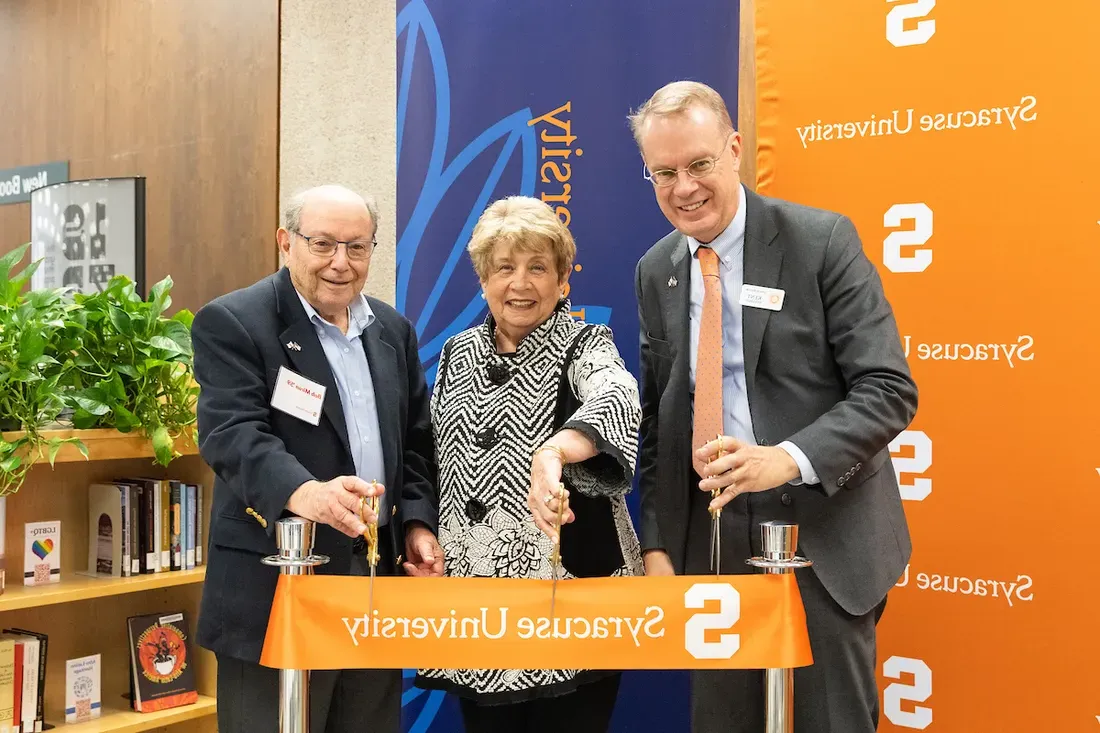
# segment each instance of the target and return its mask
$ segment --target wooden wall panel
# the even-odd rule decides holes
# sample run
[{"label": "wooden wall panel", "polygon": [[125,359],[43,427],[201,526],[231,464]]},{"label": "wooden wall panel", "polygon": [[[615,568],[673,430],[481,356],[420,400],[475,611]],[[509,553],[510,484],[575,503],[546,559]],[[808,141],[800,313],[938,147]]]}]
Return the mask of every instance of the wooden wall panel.
[{"label": "wooden wall panel", "polygon": [[[151,284],[169,274],[175,280],[174,305],[195,309],[218,295],[253,282],[276,268],[279,23],[279,0],[0,0],[0,168],[68,159],[71,179],[139,175],[147,176],[147,280]],[[29,204],[0,205],[0,254],[29,240]]]}]

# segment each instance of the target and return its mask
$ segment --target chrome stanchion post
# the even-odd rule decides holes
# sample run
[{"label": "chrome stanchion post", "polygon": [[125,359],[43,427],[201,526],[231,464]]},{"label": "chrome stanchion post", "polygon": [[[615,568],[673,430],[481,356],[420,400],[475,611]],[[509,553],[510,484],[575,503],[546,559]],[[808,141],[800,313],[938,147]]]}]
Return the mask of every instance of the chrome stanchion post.
[{"label": "chrome stanchion post", "polygon": [[[809,567],[813,562],[796,555],[798,525],[779,521],[770,521],[761,523],[762,557],[754,557],[745,562],[763,570],[767,574],[791,574],[795,568]],[[765,685],[766,733],[793,733],[794,726],[793,705],[793,669],[766,669]]]},{"label": "chrome stanchion post", "polygon": [[[282,575],[311,575],[313,567],[329,562],[329,557],[312,554],[314,539],[314,525],[312,521],[296,517],[277,521],[275,536],[279,554],[263,558],[263,564],[279,567]],[[309,733],[309,671],[284,669],[280,671],[279,700],[279,733]]]}]

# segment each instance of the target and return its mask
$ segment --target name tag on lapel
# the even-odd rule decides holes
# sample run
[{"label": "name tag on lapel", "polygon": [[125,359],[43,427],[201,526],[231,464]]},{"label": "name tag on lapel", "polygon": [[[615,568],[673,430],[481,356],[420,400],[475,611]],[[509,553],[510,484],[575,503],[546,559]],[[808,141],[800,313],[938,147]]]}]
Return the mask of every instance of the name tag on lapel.
[{"label": "name tag on lapel", "polygon": [[281,366],[271,401],[271,407],[316,426],[319,423],[326,387]]},{"label": "name tag on lapel", "polygon": [[741,290],[739,301],[740,305],[777,311],[781,310],[785,294],[784,290],[744,284]]}]

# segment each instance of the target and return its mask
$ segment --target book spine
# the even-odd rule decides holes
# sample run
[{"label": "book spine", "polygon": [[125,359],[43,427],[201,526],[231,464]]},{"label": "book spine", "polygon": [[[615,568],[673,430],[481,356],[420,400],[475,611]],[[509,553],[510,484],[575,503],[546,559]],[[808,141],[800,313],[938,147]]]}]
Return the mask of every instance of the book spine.
[{"label": "book spine", "polygon": [[38,706],[38,692],[39,660],[41,640],[30,636],[24,644],[24,674],[22,682],[22,694],[23,708],[21,721],[23,730],[29,733],[34,730]]},{"label": "book spine", "polygon": [[16,722],[14,718],[14,686],[15,642],[9,639],[0,641],[0,729],[5,727],[10,728]]},{"label": "book spine", "polygon": [[130,523],[129,500],[129,494],[128,487],[120,484],[118,487],[120,495],[121,513],[121,537],[122,549],[120,561],[121,561],[121,575],[128,578],[131,574],[130,557],[130,551],[129,528]]},{"label": "book spine", "polygon": [[161,499],[161,514],[160,518],[161,532],[161,542],[160,546],[161,560],[161,569],[165,571],[171,569],[171,504],[169,483],[162,480],[159,484],[159,492]]},{"label": "book spine", "polygon": [[187,488],[187,536],[188,540],[187,547],[187,569],[194,569],[196,556],[195,548],[196,506],[196,486],[188,483]]},{"label": "book spine", "polygon": [[196,516],[195,529],[196,541],[195,545],[196,561],[196,565],[203,565],[203,547],[204,543],[203,524],[204,515],[203,492],[203,485],[199,483],[196,487]]},{"label": "book spine", "polygon": [[182,521],[181,484],[177,481],[170,481],[170,487],[172,527],[171,541],[172,545],[171,570],[181,570],[183,566],[182,545],[182,535],[181,531]]},{"label": "book spine", "polygon": [[141,565],[140,530],[141,526],[140,515],[140,487],[131,484],[127,486],[130,493],[130,516],[131,522],[129,532],[131,547],[130,559],[132,576],[141,574]]},{"label": "book spine", "polygon": [[153,481],[149,483],[153,498],[152,503],[152,541],[150,547],[150,552],[152,556],[154,572],[158,573],[162,571],[161,562],[161,548],[162,530],[161,515],[162,511],[160,485],[160,481]]}]

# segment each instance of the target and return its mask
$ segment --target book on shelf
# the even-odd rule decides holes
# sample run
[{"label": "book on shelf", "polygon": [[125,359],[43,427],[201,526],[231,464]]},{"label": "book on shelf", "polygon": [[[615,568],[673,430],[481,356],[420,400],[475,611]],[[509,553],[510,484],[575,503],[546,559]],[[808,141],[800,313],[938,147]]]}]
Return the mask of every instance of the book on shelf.
[{"label": "book on shelf", "polygon": [[0,634],[0,731],[7,725],[12,732],[34,733],[49,729],[44,720],[44,700],[48,638],[45,634],[10,627]]},{"label": "book on shelf", "polygon": [[166,614],[148,614],[127,618],[128,635],[130,646],[130,679],[132,706],[136,712],[147,712],[172,708],[194,703],[198,700],[195,677],[192,661],[193,649],[190,641],[188,618],[184,611]]},{"label": "book on shelf", "polygon": [[114,481],[94,483],[89,486],[88,547],[88,570],[79,574],[99,577],[126,577],[194,568],[202,563],[201,541],[202,535],[202,486],[169,479],[123,478]]}]

